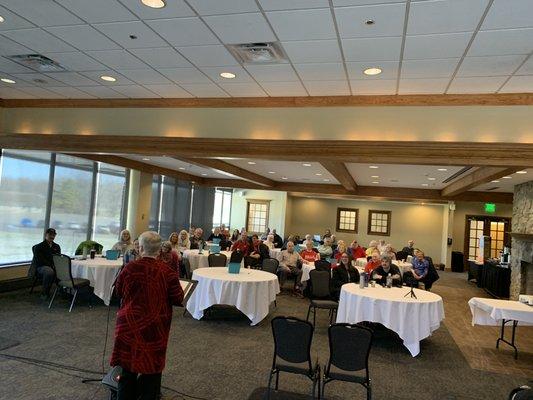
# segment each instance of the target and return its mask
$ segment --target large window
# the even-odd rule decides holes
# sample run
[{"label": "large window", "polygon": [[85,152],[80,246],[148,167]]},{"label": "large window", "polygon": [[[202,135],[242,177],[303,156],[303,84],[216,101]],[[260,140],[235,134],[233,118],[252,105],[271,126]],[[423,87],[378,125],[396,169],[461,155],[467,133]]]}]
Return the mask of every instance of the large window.
[{"label": "large window", "polygon": [[232,193],[232,189],[223,189],[217,188],[215,191],[214,212],[213,215],[213,229],[222,225],[223,223],[229,230],[230,226],[230,217],[231,209]]},{"label": "large window", "polygon": [[390,236],[391,222],[391,211],[379,210],[369,210],[367,235],[377,235]]},{"label": "large window", "polygon": [[336,231],[340,232],[357,233],[358,225],[358,209],[344,208],[338,208],[337,212]]},{"label": "large window", "polygon": [[268,226],[269,212],[269,208],[270,202],[262,200],[248,200],[247,209],[247,223],[246,228],[247,232],[254,234],[261,234],[266,231],[266,229]]}]

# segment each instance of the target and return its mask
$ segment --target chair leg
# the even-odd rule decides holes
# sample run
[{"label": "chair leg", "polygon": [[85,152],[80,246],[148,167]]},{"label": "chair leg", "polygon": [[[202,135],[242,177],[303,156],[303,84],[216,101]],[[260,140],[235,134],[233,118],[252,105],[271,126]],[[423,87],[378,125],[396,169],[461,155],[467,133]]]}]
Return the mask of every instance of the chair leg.
[{"label": "chair leg", "polygon": [[37,276],[36,275],[33,279],[32,284],[30,291],[30,294],[32,294],[34,290],[34,288],[36,284],[37,280]]},{"label": "chair leg", "polygon": [[309,305],[307,316],[306,320],[309,321],[309,318],[311,309],[311,305]]},{"label": "chair leg", "polygon": [[275,390],[278,391],[279,385],[279,371],[280,370],[276,371],[276,377],[275,386]]},{"label": "chair leg", "polygon": [[53,295],[49,304],[49,307],[48,308],[50,309],[52,305],[58,290],[58,286],[57,285],[54,291]]},{"label": "chair leg", "polygon": [[75,302],[78,291],[78,289],[75,289],[72,301],[70,306],[69,313],[71,312]]},{"label": "chair leg", "polygon": [[272,379],[274,372],[271,370],[270,372],[268,384],[267,393],[267,399],[270,399],[271,385]]},{"label": "chair leg", "polygon": [[317,311],[316,307],[313,307],[313,325],[315,328],[316,324],[316,311]]},{"label": "chair leg", "polygon": [[274,301],[275,307],[277,307],[277,301],[276,300]]},{"label": "chair leg", "polygon": [[372,395],[371,384],[369,380],[367,387],[367,400],[371,400],[372,399]]}]

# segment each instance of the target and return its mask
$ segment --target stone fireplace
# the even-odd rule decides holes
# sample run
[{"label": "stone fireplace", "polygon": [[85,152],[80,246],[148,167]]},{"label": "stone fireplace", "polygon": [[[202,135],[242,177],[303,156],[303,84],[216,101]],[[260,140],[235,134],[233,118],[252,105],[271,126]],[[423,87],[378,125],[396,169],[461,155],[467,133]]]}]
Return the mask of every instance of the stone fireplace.
[{"label": "stone fireplace", "polygon": [[519,294],[533,294],[533,180],[525,183],[515,186],[514,191],[512,224],[511,235],[512,239],[511,248],[511,276],[510,299],[517,300]]}]

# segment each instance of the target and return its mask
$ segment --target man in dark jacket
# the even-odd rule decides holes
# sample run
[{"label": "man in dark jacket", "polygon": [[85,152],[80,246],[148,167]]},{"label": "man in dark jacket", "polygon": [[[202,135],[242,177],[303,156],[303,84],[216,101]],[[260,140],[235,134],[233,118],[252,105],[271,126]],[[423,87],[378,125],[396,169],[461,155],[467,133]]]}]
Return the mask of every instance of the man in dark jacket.
[{"label": "man in dark jacket", "polygon": [[245,257],[245,267],[249,266],[252,268],[259,268],[262,264],[263,260],[270,257],[269,252],[269,248],[264,244],[262,242],[258,237],[259,236],[254,234],[252,237],[252,247],[249,255]]},{"label": "man in dark jacket", "polygon": [[274,241],[274,247],[277,248],[282,248],[283,246],[283,238],[278,234],[277,233],[275,228],[274,230],[273,228],[272,233],[274,237],[273,243]]},{"label": "man in dark jacket", "polygon": [[61,248],[54,240],[56,236],[56,230],[52,228],[47,228],[45,235],[45,240],[33,247],[33,252],[34,256],[31,264],[36,268],[36,273],[41,276],[43,281],[41,298],[48,298],[50,294],[50,289],[56,277],[53,259],[53,255],[61,255]]}]

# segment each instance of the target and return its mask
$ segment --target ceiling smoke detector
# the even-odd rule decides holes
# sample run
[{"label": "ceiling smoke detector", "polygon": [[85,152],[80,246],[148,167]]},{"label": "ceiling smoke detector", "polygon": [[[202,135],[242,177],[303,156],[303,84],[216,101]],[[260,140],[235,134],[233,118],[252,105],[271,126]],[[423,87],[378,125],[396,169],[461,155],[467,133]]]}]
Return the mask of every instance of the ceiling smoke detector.
[{"label": "ceiling smoke detector", "polygon": [[58,63],[49,58],[39,54],[26,54],[24,55],[19,55],[9,56],[8,58],[17,63],[24,66],[39,72],[62,72],[66,70]]},{"label": "ceiling smoke detector", "polygon": [[286,61],[286,57],[279,43],[275,42],[267,42],[263,43],[253,43],[229,45],[228,47],[232,54],[240,61],[245,64],[271,64]]}]

